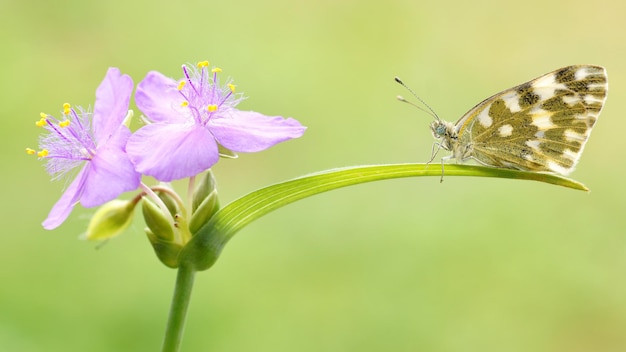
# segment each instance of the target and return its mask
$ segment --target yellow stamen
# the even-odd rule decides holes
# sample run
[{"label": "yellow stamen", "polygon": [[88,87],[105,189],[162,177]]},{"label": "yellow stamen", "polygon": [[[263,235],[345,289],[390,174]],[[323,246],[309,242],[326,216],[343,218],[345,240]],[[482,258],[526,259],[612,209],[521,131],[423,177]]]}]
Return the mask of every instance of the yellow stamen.
[{"label": "yellow stamen", "polygon": [[70,125],[70,120],[65,120],[60,122],[59,121],[59,126],[63,128],[64,128]]},{"label": "yellow stamen", "polygon": [[177,88],[180,92],[182,90],[186,83],[186,81],[182,81],[180,82],[179,83]]},{"label": "yellow stamen", "polygon": [[226,86],[228,86],[232,93],[236,92],[235,91],[236,86],[233,84],[229,84]]},{"label": "yellow stamen", "polygon": [[197,63],[197,67],[199,68],[208,67],[209,65],[209,61],[201,61]]},{"label": "yellow stamen", "polygon": [[68,114],[71,112],[71,105],[68,103],[64,103],[63,106],[63,113],[67,115]]},{"label": "yellow stamen", "polygon": [[40,117],[43,119],[45,119],[49,116],[45,113],[41,112],[40,115]]},{"label": "yellow stamen", "polygon": [[218,106],[214,104],[210,104],[212,105],[208,105],[208,111],[211,112],[215,112],[218,108]]},{"label": "yellow stamen", "polygon": [[182,107],[187,107],[189,104],[189,102],[187,101],[183,101],[181,104]]},{"label": "yellow stamen", "polygon": [[42,149],[41,151],[37,152],[37,156],[41,158],[46,157],[49,153],[50,152],[46,149]]},{"label": "yellow stamen", "polygon": [[43,117],[35,123],[37,127],[42,127],[46,125],[47,123],[47,119],[44,117]]},{"label": "yellow stamen", "polygon": [[211,72],[214,73],[218,73],[222,72],[222,69],[218,67],[216,67],[212,69]]},{"label": "yellow stamen", "polygon": [[28,155],[33,155],[37,152],[36,151],[30,148],[26,148],[25,150]]}]

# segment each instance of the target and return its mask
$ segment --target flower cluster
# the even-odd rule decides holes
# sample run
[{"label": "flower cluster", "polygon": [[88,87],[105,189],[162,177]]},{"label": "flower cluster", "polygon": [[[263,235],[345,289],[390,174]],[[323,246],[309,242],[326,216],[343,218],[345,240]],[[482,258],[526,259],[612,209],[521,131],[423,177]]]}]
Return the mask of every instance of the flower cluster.
[{"label": "flower cluster", "polygon": [[47,229],[53,229],[63,223],[77,203],[87,207],[99,206],[115,199],[122,193],[140,188],[150,194],[149,188],[141,183],[141,175],[147,175],[164,182],[195,176],[211,168],[222,154],[232,155],[236,152],[257,152],[284,141],[302,136],[306,128],[294,119],[277,116],[266,116],[257,112],[237,110],[236,105],[243,100],[232,81],[220,82],[220,68],[210,68],[206,60],[193,67],[182,65],[183,78],[178,81],[152,71],[136,87],[135,102],[144,115],[145,125],[132,134],[128,127],[132,111],[128,110],[133,88],[132,78],[111,67],[97,90],[93,112],[67,104],[63,106],[62,117],[58,118],[42,113],[37,125],[47,132],[40,137],[39,150],[27,149],[27,153],[35,155],[46,161],[46,170],[56,179],[79,170],[59,200],[53,207],[43,225]]}]

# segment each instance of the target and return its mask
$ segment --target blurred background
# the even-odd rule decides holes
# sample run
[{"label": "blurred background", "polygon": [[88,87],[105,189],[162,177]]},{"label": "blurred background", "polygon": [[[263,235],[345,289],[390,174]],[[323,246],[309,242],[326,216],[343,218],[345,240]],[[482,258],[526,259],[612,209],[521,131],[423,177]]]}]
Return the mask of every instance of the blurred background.
[{"label": "blurred background", "polygon": [[625,3],[621,1],[558,1],[530,0],[521,2],[461,1],[182,1],[67,1],[0,0],[0,105],[4,200],[0,206],[3,226],[0,248],[0,350],[14,351],[152,351],[160,349],[176,272],[161,265],[152,252],[139,217],[126,233],[103,246],[78,240],[94,210],[77,207],[65,224],[55,231],[44,231],[40,224],[62,192],[63,182],[51,182],[39,161],[24,154],[24,147],[36,147],[40,131],[33,125],[42,111],[56,115],[64,101],[88,107],[108,67],[116,66],[139,82],[150,69],[181,78],[180,64],[205,60],[222,68],[249,98],[239,107],[269,114],[295,117],[310,129],[302,137],[257,154],[242,155],[236,160],[223,160],[214,167],[222,205],[263,186],[316,171],[349,165],[427,161],[431,154],[430,116],[395,100],[396,94],[409,95],[392,80],[398,75],[446,120],[455,121],[467,110],[490,95],[566,65],[587,63],[607,66],[610,79],[609,99],[573,177],[591,188],[591,194],[536,182],[473,178],[417,178],[370,183],[319,195],[283,208],[248,226],[229,243],[214,268],[197,276],[182,351],[626,351],[626,165],[619,155],[626,150],[626,78]]}]

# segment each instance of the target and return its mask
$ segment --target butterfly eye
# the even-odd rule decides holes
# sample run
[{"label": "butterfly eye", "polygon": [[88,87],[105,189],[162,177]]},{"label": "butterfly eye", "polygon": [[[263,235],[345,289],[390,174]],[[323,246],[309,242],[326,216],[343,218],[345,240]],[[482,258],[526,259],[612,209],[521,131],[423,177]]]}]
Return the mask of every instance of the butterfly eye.
[{"label": "butterfly eye", "polygon": [[442,136],[445,135],[446,129],[444,125],[443,124],[439,124],[436,128],[435,131],[438,136]]}]

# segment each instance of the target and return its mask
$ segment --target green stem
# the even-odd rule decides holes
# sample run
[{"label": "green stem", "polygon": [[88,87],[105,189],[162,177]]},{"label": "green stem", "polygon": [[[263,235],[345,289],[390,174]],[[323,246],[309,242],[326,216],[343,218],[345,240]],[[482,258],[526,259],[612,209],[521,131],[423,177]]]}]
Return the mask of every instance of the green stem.
[{"label": "green stem", "polygon": [[183,336],[184,326],[195,276],[195,271],[191,266],[182,264],[178,269],[175,289],[172,301],[164,340],[162,348],[162,352],[174,352],[179,351]]}]

